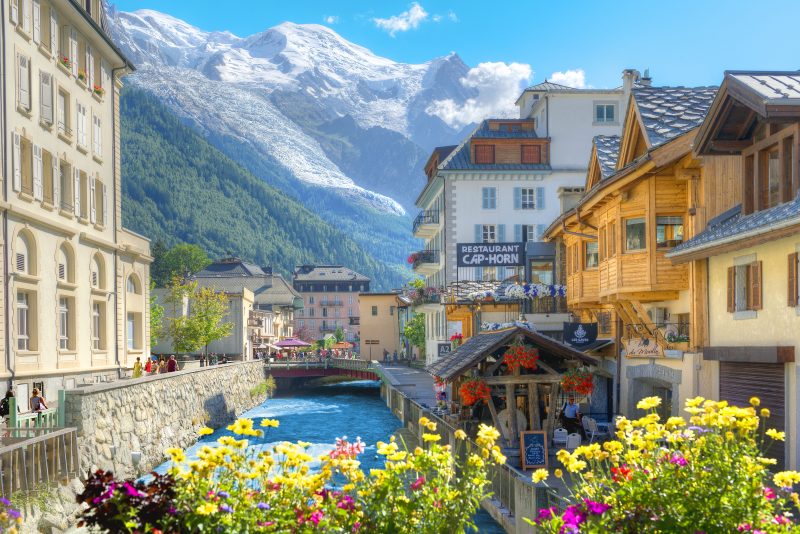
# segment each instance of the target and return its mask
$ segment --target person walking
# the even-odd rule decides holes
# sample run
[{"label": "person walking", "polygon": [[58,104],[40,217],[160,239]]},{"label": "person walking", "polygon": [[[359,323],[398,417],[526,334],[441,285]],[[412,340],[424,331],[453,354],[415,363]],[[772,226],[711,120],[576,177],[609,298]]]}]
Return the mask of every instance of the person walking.
[{"label": "person walking", "polygon": [[152,358],[148,358],[148,360],[145,365],[144,371],[148,374],[152,374],[153,368],[153,362]]},{"label": "person walking", "polygon": [[159,359],[158,364],[158,368],[157,373],[161,374],[165,373],[167,371],[167,367],[166,362],[163,356],[160,356]]},{"label": "person walking", "polygon": [[[3,423],[7,423],[10,413],[10,399],[15,397],[13,390],[9,389],[6,393],[4,398],[0,402],[0,417]],[[17,404],[17,414],[21,410]]]},{"label": "person walking", "polygon": [[133,366],[133,378],[139,378],[142,376],[143,368],[140,357],[137,357],[135,362]]},{"label": "person walking", "polygon": [[178,366],[177,361],[174,354],[172,355],[171,355],[167,363],[167,372],[175,372],[178,370]]},{"label": "person walking", "polygon": [[31,396],[29,400],[29,407],[30,411],[34,412],[38,412],[48,408],[45,399],[39,394],[39,390],[37,388],[33,388]]}]

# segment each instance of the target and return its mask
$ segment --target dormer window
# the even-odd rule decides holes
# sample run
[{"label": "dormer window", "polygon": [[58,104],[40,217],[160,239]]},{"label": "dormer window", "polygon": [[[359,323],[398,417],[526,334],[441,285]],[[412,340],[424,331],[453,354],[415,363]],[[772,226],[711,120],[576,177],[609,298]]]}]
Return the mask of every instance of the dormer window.
[{"label": "dormer window", "polygon": [[475,145],[475,164],[495,164],[495,147],[492,145]]}]

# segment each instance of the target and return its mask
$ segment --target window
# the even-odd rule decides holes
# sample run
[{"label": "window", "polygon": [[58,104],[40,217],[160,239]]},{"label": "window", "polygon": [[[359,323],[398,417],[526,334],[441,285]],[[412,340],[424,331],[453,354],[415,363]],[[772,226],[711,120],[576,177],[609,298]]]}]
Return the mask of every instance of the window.
[{"label": "window", "polygon": [[598,234],[598,250],[599,252],[598,257],[599,261],[603,261],[606,256],[606,247],[607,237],[606,239],[607,230],[605,226],[600,228]]},{"label": "window", "polygon": [[492,145],[475,145],[475,163],[480,164],[495,164],[495,147]]},{"label": "window", "polygon": [[780,203],[780,183],[781,179],[779,153],[776,146],[774,149],[770,150],[764,155],[766,162],[766,186],[762,191],[761,209],[765,209],[776,206]]},{"label": "window", "polygon": [[92,306],[92,348],[96,350],[100,350],[102,341],[101,337],[102,329],[102,316],[101,303],[95,302]]},{"label": "window", "polygon": [[631,251],[644,250],[646,247],[646,226],[644,218],[634,218],[626,220],[626,250]]},{"label": "window", "polygon": [[96,289],[105,289],[104,271],[102,261],[99,254],[95,254],[91,261],[90,276],[91,286]]},{"label": "window", "polygon": [[328,317],[328,308],[322,308],[322,317]]},{"label": "window", "polygon": [[141,314],[138,313],[128,312],[126,317],[127,335],[127,348],[130,350],[135,350],[141,348],[139,341],[139,337],[138,333],[140,329],[141,318]]},{"label": "window", "polygon": [[598,267],[598,241],[586,241],[585,244],[585,263],[584,265],[585,269],[590,269]]},{"label": "window", "polygon": [[496,225],[482,225],[482,243],[496,243]]},{"label": "window", "polygon": [[310,305],[313,305],[315,302],[315,297],[313,296],[309,296],[308,301]]},{"label": "window", "polygon": [[371,308],[371,312],[372,316],[377,316],[378,314],[378,307],[376,306],[372,306]]},{"label": "window", "polygon": [[93,131],[92,135],[93,143],[93,152],[95,156],[100,157],[102,156],[102,137],[101,120],[99,116],[93,113]]},{"label": "window", "polygon": [[611,312],[605,311],[600,312],[595,312],[595,316],[598,323],[598,333],[604,335],[610,335],[612,332],[612,327]]},{"label": "window", "polygon": [[616,121],[615,104],[595,104],[595,123],[612,123]]},{"label": "window", "polygon": [[615,256],[616,252],[616,222],[611,222],[609,226],[607,238],[608,242],[608,256],[611,257]]},{"label": "window", "polygon": [[390,316],[394,316],[395,308],[395,306],[390,306]]},{"label": "window", "polygon": [[535,188],[521,188],[521,209],[535,209]]},{"label": "window", "polygon": [[43,122],[48,125],[52,125],[54,120],[53,105],[53,79],[51,74],[43,72],[40,72],[40,111],[42,123]]},{"label": "window", "polygon": [[532,261],[530,265],[531,269],[531,283],[536,284],[542,284],[553,285],[554,273],[553,262],[547,261]]},{"label": "window", "polygon": [[65,297],[61,297],[59,300],[59,348],[62,350],[68,350],[70,347],[70,340],[69,333],[70,329],[69,310],[69,300]]},{"label": "window", "polygon": [[21,3],[22,19],[22,28],[24,32],[30,34],[31,30],[31,13],[30,0],[17,0]]},{"label": "window", "polygon": [[521,239],[523,242],[536,241],[537,237],[536,225],[522,225],[521,229],[522,233]]},{"label": "window", "polygon": [[349,295],[348,298],[348,304],[351,305],[353,304],[354,300],[352,295]]},{"label": "window", "polygon": [[537,145],[521,145],[521,164],[537,164],[541,163],[541,147]]},{"label": "window", "polygon": [[57,103],[58,122],[57,126],[59,134],[70,137],[72,132],[71,131],[69,119],[70,118],[69,103],[69,95],[65,92],[59,89]]},{"label": "window", "polygon": [[482,187],[482,205],[483,209],[496,209],[496,194],[497,190],[496,187]]},{"label": "window", "polygon": [[71,251],[66,243],[59,248],[57,263],[57,276],[58,280],[71,283],[74,282],[73,256]]},{"label": "window", "polygon": [[126,288],[128,293],[136,294],[140,293],[138,280],[134,275],[130,275],[127,280]]},{"label": "window", "polygon": [[762,261],[753,261],[752,262],[739,264],[728,268],[727,279],[727,309],[729,313],[749,311],[756,311],[762,309]]},{"label": "window", "polygon": [[72,174],[72,167],[66,163],[59,163],[60,171],[60,209],[66,212],[73,212],[74,209],[73,204],[74,196]]},{"label": "window", "polygon": [[18,53],[17,58],[18,65],[17,74],[17,103],[19,108],[27,112],[31,110],[30,72],[30,58]]},{"label": "window", "polygon": [[683,222],[682,217],[672,216],[658,216],[656,219],[656,244],[658,249],[672,248],[683,242]]},{"label": "window", "polygon": [[77,141],[80,146],[87,147],[87,108],[80,103],[76,103],[77,113],[76,125],[77,131]]},{"label": "window", "polygon": [[29,322],[30,316],[29,301],[29,297],[28,293],[22,292],[17,293],[17,349],[25,351],[30,350],[30,326]]}]

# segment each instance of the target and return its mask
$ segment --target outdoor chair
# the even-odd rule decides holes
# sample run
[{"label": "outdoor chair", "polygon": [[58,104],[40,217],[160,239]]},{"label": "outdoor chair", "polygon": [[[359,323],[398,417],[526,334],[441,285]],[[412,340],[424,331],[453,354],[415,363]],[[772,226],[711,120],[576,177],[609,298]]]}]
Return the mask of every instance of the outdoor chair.
[{"label": "outdoor chair", "polygon": [[582,441],[582,436],[578,433],[572,433],[567,436],[566,449],[571,452],[581,445]]},{"label": "outdoor chair", "polygon": [[568,438],[568,431],[564,428],[558,428],[554,430],[553,439],[553,445],[556,447],[562,446],[566,446]]},{"label": "outdoor chair", "polygon": [[608,429],[600,429],[597,422],[593,419],[590,419],[588,423],[589,431],[588,429],[587,435],[589,438],[589,442],[592,443],[595,438],[606,438],[610,437]]},{"label": "outdoor chair", "polygon": [[584,434],[587,436],[589,435],[589,423],[592,419],[591,417],[587,416],[583,416],[581,420],[581,424],[583,429]]}]

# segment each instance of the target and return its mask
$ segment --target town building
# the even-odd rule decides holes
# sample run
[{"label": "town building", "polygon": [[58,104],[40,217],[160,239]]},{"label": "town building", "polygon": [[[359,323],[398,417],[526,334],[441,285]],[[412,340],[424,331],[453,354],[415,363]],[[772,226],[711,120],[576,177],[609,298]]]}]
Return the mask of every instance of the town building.
[{"label": "town building", "polygon": [[704,166],[697,182],[698,196],[693,208],[699,232],[666,255],[681,268],[696,266],[702,275],[693,280],[697,294],[703,298],[700,304],[707,307],[707,330],[702,349],[701,371],[711,390],[709,397],[747,406],[754,395],[772,412],[766,424],[786,433],[786,441],[773,443],[766,454],[779,460],[778,468],[796,469],[800,463],[797,348],[800,343],[800,292],[798,286],[798,256],[800,252],[800,143],[800,111],[798,107],[800,71],[776,72],[727,71],[718,93],[696,137],[693,150]]},{"label": "town building", "polygon": [[299,336],[304,337],[306,341],[322,340],[326,334],[333,334],[341,328],[345,340],[351,343],[358,342],[360,333],[359,294],[369,292],[371,280],[367,277],[341,265],[302,265],[296,267],[293,276],[293,287],[303,298],[303,310],[296,316],[295,327]]},{"label": "town building", "polygon": [[[520,298],[505,294],[510,285],[535,286],[552,288],[558,285],[556,266],[560,260],[556,248],[544,246],[530,248],[526,245],[540,241],[547,226],[581,197],[587,171],[587,155],[596,135],[619,135],[621,128],[620,114],[625,97],[635,85],[650,83],[630,69],[623,74],[623,86],[613,89],[577,89],[545,81],[526,89],[517,101],[520,119],[485,119],[460,145],[435,148],[425,166],[428,181],[415,203],[421,210],[413,225],[414,236],[424,240],[424,248],[408,257],[415,273],[425,278],[427,301],[415,307],[415,311],[426,315],[426,357],[429,362],[448,350],[451,336],[459,334],[468,339],[485,322],[506,323],[518,320],[522,314],[535,323],[546,323],[548,329],[558,329],[565,319],[566,305],[556,290],[550,298]],[[459,244],[520,244],[515,261],[501,265],[465,266]]]},{"label": "town building", "polygon": [[[274,273],[270,267],[261,267],[234,257],[227,257],[212,263],[193,276],[199,288],[207,287],[227,295],[230,311],[223,321],[234,324],[230,336],[210,344],[208,351],[238,359],[250,360],[258,353],[267,353],[275,350],[274,343],[294,336],[294,315],[302,306],[302,298],[280,274]],[[165,318],[191,313],[186,304],[176,306],[168,301],[169,289],[157,289],[156,293],[160,304],[165,307]],[[155,353],[166,354],[175,352],[170,339],[165,337],[152,349]],[[201,354],[206,350],[202,347],[192,354]]]},{"label": "town building", "polygon": [[0,295],[3,311],[0,375],[15,387],[17,396],[25,399],[33,386],[44,390],[45,397],[55,397],[57,390],[86,383],[117,378],[121,369],[130,368],[137,357],[146,357],[149,350],[149,240],[122,228],[119,129],[119,99],[121,77],[135,69],[108,36],[104,3],[99,0],[11,0],[3,6],[3,174],[2,228],[3,256],[2,269],[5,290]]},{"label": "town building", "polygon": [[547,228],[546,238],[562,242],[566,253],[567,305],[577,321],[597,330],[598,337],[610,341],[598,354],[606,357],[604,363],[609,376],[617,375],[617,403],[604,416],[617,412],[635,416],[637,400],[647,396],[660,396],[663,416],[678,415],[685,400],[701,392],[701,377],[696,371],[705,318],[703,310],[697,308],[693,280],[705,277],[705,271],[686,265],[675,265],[665,256],[696,231],[693,207],[698,203],[697,180],[701,163],[692,155],[692,142],[716,92],[716,87],[641,87],[632,88],[621,136],[599,136],[594,139],[584,198]]},{"label": "town building", "polygon": [[360,358],[367,360],[382,360],[385,354],[392,356],[397,353],[398,358],[411,357],[410,347],[407,342],[404,333],[404,327],[409,318],[410,300],[399,292],[388,292],[386,293],[359,293],[359,310],[361,326],[364,335],[360,340]]}]

